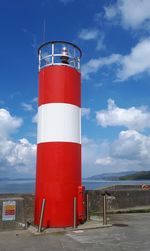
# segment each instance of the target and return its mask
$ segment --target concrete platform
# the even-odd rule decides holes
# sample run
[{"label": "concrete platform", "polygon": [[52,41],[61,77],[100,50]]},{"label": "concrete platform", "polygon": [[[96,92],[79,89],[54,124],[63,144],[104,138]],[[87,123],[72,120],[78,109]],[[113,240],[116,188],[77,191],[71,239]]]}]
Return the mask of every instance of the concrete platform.
[{"label": "concrete platform", "polygon": [[117,213],[127,213],[125,214],[130,213],[149,213],[150,211],[150,206],[135,206],[137,207],[133,207],[122,209],[118,209],[111,211],[109,210],[108,214],[112,213],[116,214]]},{"label": "concrete platform", "polygon": [[43,231],[44,233],[48,233],[63,232],[68,233],[66,232],[74,231],[79,233],[82,229],[83,230],[102,228],[110,227],[113,225],[111,224],[103,225],[101,218],[100,217],[100,221],[99,218],[96,219],[98,220],[92,220],[88,221],[83,224],[80,225],[75,228],[63,228],[65,229],[59,228],[61,229],[57,228],[50,228]]},{"label": "concrete platform", "polygon": [[131,214],[111,215],[110,220],[114,226],[107,228],[102,228],[83,230],[79,230],[68,231],[48,233],[45,232],[40,235],[36,235],[28,230],[20,230],[0,232],[0,251],[40,251],[63,251],[61,250],[70,251],[110,251],[149,251],[150,249],[149,227],[150,223],[150,213],[143,214]]},{"label": "concrete platform", "polygon": [[85,222],[85,223],[80,225],[75,228],[71,227],[65,228],[54,228],[42,229],[41,233],[38,232],[38,228],[34,226],[30,225],[30,228],[29,226],[28,231],[32,233],[32,234],[39,235],[49,234],[58,233],[65,233],[63,234],[73,231],[77,233],[78,233],[82,230],[94,229],[101,228],[111,227],[113,225],[111,224],[103,225],[103,223],[102,218],[97,216],[98,217],[94,216],[93,219],[90,220]]}]

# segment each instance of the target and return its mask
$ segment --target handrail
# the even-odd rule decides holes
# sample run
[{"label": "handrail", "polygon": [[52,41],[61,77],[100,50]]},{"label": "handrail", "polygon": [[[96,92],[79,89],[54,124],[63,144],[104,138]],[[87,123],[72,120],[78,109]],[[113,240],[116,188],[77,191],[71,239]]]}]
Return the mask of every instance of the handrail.
[{"label": "handrail", "polygon": [[39,70],[40,70],[45,67],[49,66],[58,65],[63,65],[74,68],[79,71],[80,71],[80,59],[82,55],[81,49],[77,46],[72,43],[63,41],[50,41],[52,42],[48,42],[40,46],[38,50],[39,62]]},{"label": "handrail", "polygon": [[56,41],[50,41],[43,44],[38,48],[38,55],[40,51],[43,47],[44,47],[50,44],[57,44],[55,43],[60,44],[65,44],[72,45],[70,46],[77,48],[75,49],[79,50],[80,54],[80,59],[82,56],[82,52],[80,48],[74,44],[70,42],[64,41],[60,41],[62,40],[58,41],[60,40]]}]

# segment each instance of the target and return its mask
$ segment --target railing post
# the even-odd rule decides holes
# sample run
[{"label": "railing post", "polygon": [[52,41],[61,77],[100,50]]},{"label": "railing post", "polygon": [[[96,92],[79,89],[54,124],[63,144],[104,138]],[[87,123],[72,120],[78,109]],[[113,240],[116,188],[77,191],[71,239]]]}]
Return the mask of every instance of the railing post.
[{"label": "railing post", "polygon": [[46,199],[43,199],[42,202],[41,211],[40,216],[40,220],[38,230],[38,232],[41,232],[42,225],[44,212]]},{"label": "railing post", "polygon": [[102,193],[103,199],[103,225],[107,225],[107,196],[111,196],[112,195],[108,192],[106,191]]},{"label": "railing post", "polygon": [[54,43],[52,43],[52,66],[54,63]]},{"label": "railing post", "polygon": [[39,50],[38,59],[38,69],[40,72],[41,64],[41,50]]},{"label": "railing post", "polygon": [[89,196],[87,192],[86,199],[86,209],[87,217],[87,221],[89,221],[89,217],[90,219],[89,214]]},{"label": "railing post", "polygon": [[76,211],[77,204],[76,197],[74,197],[74,213],[73,211],[74,217],[74,226],[72,227],[76,228],[77,224],[76,220],[77,222]]},{"label": "railing post", "polygon": [[107,205],[106,194],[104,194],[103,199],[103,225],[107,225]]}]

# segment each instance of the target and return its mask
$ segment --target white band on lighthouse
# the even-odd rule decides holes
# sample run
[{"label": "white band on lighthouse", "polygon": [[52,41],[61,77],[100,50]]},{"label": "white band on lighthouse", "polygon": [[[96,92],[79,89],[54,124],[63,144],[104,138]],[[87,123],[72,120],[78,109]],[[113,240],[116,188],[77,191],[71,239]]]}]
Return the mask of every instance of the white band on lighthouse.
[{"label": "white band on lighthouse", "polygon": [[38,111],[38,124],[37,143],[52,142],[72,142],[81,144],[81,108],[75,105],[62,103],[50,103],[39,106]]}]

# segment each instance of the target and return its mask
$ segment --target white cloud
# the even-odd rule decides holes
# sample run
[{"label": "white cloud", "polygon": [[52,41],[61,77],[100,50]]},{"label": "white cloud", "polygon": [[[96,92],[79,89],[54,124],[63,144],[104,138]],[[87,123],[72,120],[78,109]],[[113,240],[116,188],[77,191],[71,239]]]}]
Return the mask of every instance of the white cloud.
[{"label": "white cloud", "polygon": [[89,117],[91,112],[90,108],[82,108],[82,114],[81,112],[82,117],[84,117],[88,119],[89,119]]},{"label": "white cloud", "polygon": [[38,113],[37,113],[33,116],[32,121],[33,123],[37,123],[38,117]]},{"label": "white cloud", "polygon": [[82,150],[83,172],[83,177],[90,176],[96,174],[114,172],[133,171],[150,170],[150,136],[145,135],[137,131],[141,131],[145,128],[150,128],[150,112],[147,107],[138,107],[122,108],[118,107],[112,99],[109,99],[107,109],[98,111],[96,115],[97,120],[98,124],[104,127],[111,126],[123,126],[128,128],[128,130],[120,132],[117,139],[113,141],[103,140],[103,141],[91,139],[84,137],[82,139]]},{"label": "white cloud", "polygon": [[105,48],[104,41],[104,34],[97,29],[96,28],[94,29],[83,29],[79,32],[78,36],[80,39],[88,41],[89,40],[96,40],[97,45],[96,46],[96,50],[101,50]]},{"label": "white cloud", "polygon": [[90,169],[91,168],[95,161],[95,159],[97,155],[98,146],[97,145],[93,140],[86,137],[83,137],[82,140],[82,161],[85,166],[86,164],[86,168],[89,164],[90,165]]},{"label": "white cloud", "polygon": [[[96,141],[85,136],[83,137],[82,138],[82,155],[83,173],[83,177],[86,177],[91,175],[100,173],[105,172],[107,172],[107,170],[105,170],[106,166],[105,165],[101,166],[97,164],[96,165],[96,160],[101,158],[105,158],[108,154],[109,147],[109,143],[105,140],[101,141]],[[110,171],[109,169],[108,171]]]},{"label": "white cloud", "polygon": [[26,139],[21,139],[17,141],[15,141],[10,138],[13,133],[14,133],[21,127],[22,123],[22,119],[17,117],[12,116],[8,111],[4,109],[0,109],[0,169],[1,173],[3,173],[8,176],[9,174],[8,170],[9,170],[11,174],[15,175],[16,173],[29,174],[34,174],[35,170],[35,159],[36,145],[34,144],[28,143],[30,142]]},{"label": "white cloud", "polygon": [[108,156],[104,157],[106,158],[100,158],[96,159],[95,163],[99,165],[106,166],[111,164],[112,162],[112,158]]},{"label": "white cloud", "polygon": [[96,50],[101,50],[105,49],[104,39],[104,37],[105,39],[104,34],[101,34],[97,40]]},{"label": "white cloud", "polygon": [[86,40],[90,40],[97,39],[99,35],[99,30],[97,29],[82,29],[79,33],[78,35],[80,39]]},{"label": "white cloud", "polygon": [[[134,171],[149,170],[149,165],[147,163],[143,163],[137,159],[134,159],[134,155],[132,160],[131,160],[124,158],[120,158],[107,156],[106,158],[98,158],[95,163],[95,166],[97,166],[97,170],[99,170],[99,172],[97,172],[97,174],[102,173],[112,173],[130,171]],[[108,161],[109,160],[111,161]]]},{"label": "white cloud", "polygon": [[105,140],[103,141],[96,141],[92,139],[86,138],[88,137],[83,137],[82,140],[82,159],[83,173],[83,177],[88,177],[97,174],[113,172],[118,172],[136,170],[148,169],[148,166],[146,161],[146,159],[144,164],[141,163],[138,159],[133,157],[132,161],[124,156],[117,156],[113,155],[113,152],[114,144],[116,144],[116,149],[118,145],[120,145],[115,142],[111,143]]},{"label": "white cloud", "polygon": [[12,133],[16,132],[16,131],[22,124],[23,120],[20,118],[14,116],[14,117],[10,115],[9,111],[8,111],[5,109],[0,109],[0,139],[4,138],[8,138]]},{"label": "white cloud", "polygon": [[103,127],[114,126],[123,126],[129,128],[127,129],[132,129],[140,131],[144,129],[145,128],[150,128],[150,111],[145,107],[141,107],[137,108],[135,107],[131,107],[126,109],[124,108],[120,108],[115,104],[114,100],[110,99],[108,101],[108,106],[106,110],[101,110],[97,112],[96,111],[96,115],[97,123]]},{"label": "white cloud", "polygon": [[142,134],[134,130],[129,130],[125,131],[121,131],[118,137],[118,139],[113,142],[109,144],[109,154],[106,156],[101,156],[96,159],[95,162],[96,165],[99,166],[99,173],[102,173],[102,170],[105,170],[105,172],[114,172],[131,171],[150,170],[150,137]]},{"label": "white cloud", "polygon": [[113,64],[118,63],[121,57],[121,55],[117,54],[113,54],[107,57],[102,57],[95,59],[91,59],[86,63],[82,65],[82,72],[83,78],[88,79],[89,79],[90,75],[90,74],[95,73],[97,73],[101,67],[102,68],[104,66],[108,66]]},{"label": "white cloud", "polygon": [[122,81],[126,80],[131,77],[144,73],[150,73],[150,59],[149,61],[150,55],[150,37],[148,37],[139,42],[139,43],[132,48],[131,52],[127,55],[123,56],[118,54],[113,54],[107,57],[103,57],[95,59],[91,59],[86,63],[82,66],[82,70],[83,78],[88,79],[92,73],[97,73],[102,67],[107,66],[111,66],[114,64],[116,67],[116,80],[118,81]]},{"label": "white cloud", "polygon": [[106,141],[96,141],[92,139],[86,138],[88,137],[83,137],[82,142],[82,153],[83,159],[82,157],[83,167],[83,177],[90,176],[96,174],[114,172],[133,171],[150,170],[150,136],[146,136],[140,133],[135,130],[126,130],[119,133],[118,137],[115,141],[111,142]]},{"label": "white cloud", "polygon": [[22,108],[26,111],[33,111],[34,110],[32,104],[30,104],[22,102],[21,104]]},{"label": "white cloud", "polygon": [[21,139],[16,142],[11,140],[6,139],[8,140],[4,140],[0,141],[0,171],[1,169],[1,168],[6,171],[7,174],[7,168],[12,168],[15,172],[24,174],[26,173],[30,173],[30,175],[34,174],[35,170],[35,159],[36,145],[29,143],[27,139]]},{"label": "white cloud", "polygon": [[128,79],[128,78],[136,75],[141,73],[148,72],[149,74],[150,70],[150,39],[149,37],[141,41],[132,49],[130,54],[123,57],[122,58],[120,62],[120,70],[118,70],[117,74],[117,78],[122,81]]},{"label": "white cloud", "polygon": [[121,21],[120,23],[126,28],[133,28],[131,29],[143,28],[146,23],[150,21],[150,1],[148,0],[117,0],[117,2],[113,5],[106,6],[104,9],[105,9],[105,16],[108,20],[112,20],[115,18],[120,18],[117,20]]},{"label": "white cloud", "polygon": [[140,165],[144,167],[145,166],[150,165],[150,137],[148,136],[146,136],[134,130],[126,130],[128,131],[124,131],[120,132],[118,139],[112,144],[112,149],[111,153],[113,157],[122,159],[122,160],[126,159],[132,161],[137,161]]},{"label": "white cloud", "polygon": [[106,19],[111,20],[115,17],[116,17],[117,13],[118,15],[118,10],[116,5],[108,5],[110,6],[104,7],[105,13],[105,15]]},{"label": "white cloud", "polygon": [[37,103],[38,101],[38,97],[34,97],[31,101],[33,103]]}]

